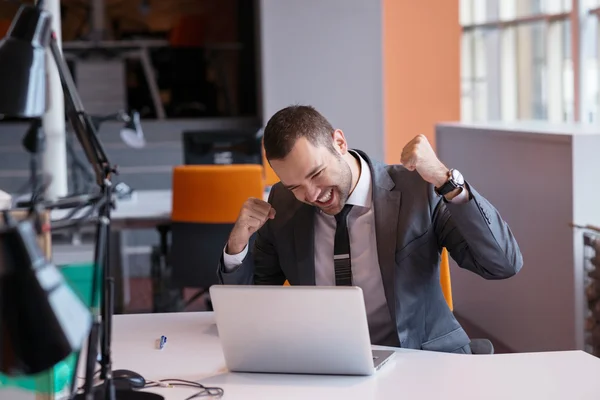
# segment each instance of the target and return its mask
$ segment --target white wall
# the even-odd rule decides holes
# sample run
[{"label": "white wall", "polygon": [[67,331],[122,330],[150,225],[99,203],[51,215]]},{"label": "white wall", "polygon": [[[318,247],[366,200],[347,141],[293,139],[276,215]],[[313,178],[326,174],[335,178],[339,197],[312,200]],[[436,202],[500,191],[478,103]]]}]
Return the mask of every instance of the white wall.
[{"label": "white wall", "polygon": [[344,131],[351,147],[362,149],[372,157],[383,161],[383,126],[382,9],[380,0],[260,0],[260,22],[262,101],[264,124],[279,109],[294,103],[314,105],[336,127]]}]

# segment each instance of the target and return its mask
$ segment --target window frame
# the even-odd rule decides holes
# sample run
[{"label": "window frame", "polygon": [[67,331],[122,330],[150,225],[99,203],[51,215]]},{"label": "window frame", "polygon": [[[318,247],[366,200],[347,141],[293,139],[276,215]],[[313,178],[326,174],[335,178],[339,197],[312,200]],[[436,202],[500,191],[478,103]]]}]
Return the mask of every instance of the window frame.
[{"label": "window frame", "polygon": [[[533,115],[532,110],[526,109],[533,106],[533,100],[526,104],[531,95],[532,89],[523,88],[523,82],[528,82],[527,78],[520,79],[519,75],[527,74],[522,67],[529,64],[529,70],[534,61],[524,59],[531,56],[532,52],[526,49],[519,50],[519,30],[528,25],[543,23],[545,40],[545,65],[541,95],[545,105],[546,119],[555,122],[567,120],[580,121],[581,111],[580,13],[579,0],[548,0],[544,2],[546,12],[535,12],[530,15],[523,15],[523,0],[461,0],[460,9],[463,47],[467,37],[491,36],[490,32],[499,32],[499,40],[490,41],[483,56],[471,49],[471,68],[461,66],[461,81],[463,85],[470,80],[471,93],[482,76],[474,74],[463,76],[476,71],[475,64],[483,62],[478,58],[496,59],[487,55],[499,54],[499,58],[493,69],[487,68],[485,77],[488,85],[493,84],[497,93],[491,93],[491,97],[499,97],[501,101],[495,101],[496,105],[488,104],[484,113],[477,109],[479,98],[473,98],[465,103],[474,109],[464,113],[466,119],[498,119],[513,121],[524,115]],[[568,20],[570,37],[570,54],[566,54],[562,51],[565,46],[564,29]],[[572,94],[572,111],[569,102],[564,99],[565,94]],[[564,82],[565,77],[572,77],[572,84]],[[600,21],[600,6],[594,10]],[[461,103],[465,100],[466,96],[463,92]],[[460,57],[464,60],[468,57]]]}]

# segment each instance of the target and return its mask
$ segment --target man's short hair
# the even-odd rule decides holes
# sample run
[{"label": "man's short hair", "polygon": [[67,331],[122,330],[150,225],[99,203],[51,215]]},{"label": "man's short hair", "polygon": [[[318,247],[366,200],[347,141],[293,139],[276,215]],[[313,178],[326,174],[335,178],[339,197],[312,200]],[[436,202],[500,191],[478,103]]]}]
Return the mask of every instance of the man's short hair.
[{"label": "man's short hair", "polygon": [[269,160],[285,158],[290,152],[298,139],[304,137],[315,146],[326,146],[333,152],[335,152],[333,145],[332,137],[334,129],[327,119],[322,115],[312,106],[300,105],[294,105],[282,109],[273,115],[268,122],[264,130],[263,135],[264,145],[266,158]]}]

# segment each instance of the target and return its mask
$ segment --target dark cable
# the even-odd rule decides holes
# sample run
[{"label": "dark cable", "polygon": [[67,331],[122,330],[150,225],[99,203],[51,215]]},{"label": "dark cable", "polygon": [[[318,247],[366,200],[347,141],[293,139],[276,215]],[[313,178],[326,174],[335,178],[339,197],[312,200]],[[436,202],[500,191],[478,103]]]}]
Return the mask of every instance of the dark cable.
[{"label": "dark cable", "polygon": [[151,381],[151,383],[146,385],[145,388],[156,387],[163,387],[158,383],[163,383],[172,386],[179,386],[194,387],[202,390],[185,399],[185,400],[189,400],[200,397],[221,398],[224,394],[224,390],[219,387],[211,387],[205,386],[197,382],[180,379],[172,378],[174,379],[163,379],[156,381]]},{"label": "dark cable", "polygon": [[[191,400],[198,397],[204,397],[221,398],[223,395],[223,389],[219,388],[205,388],[205,389],[185,399],[186,400]],[[218,394],[215,394],[215,391],[218,391]]]},{"label": "dark cable", "polygon": [[[164,379],[153,381],[149,379],[143,389],[150,388],[161,387],[165,388],[172,387],[192,387],[202,390],[186,398],[185,400],[189,400],[200,397],[217,398],[221,398],[224,394],[224,390],[219,387],[211,387],[205,386],[197,382],[181,379],[174,378],[170,379]],[[95,379],[101,371],[100,370],[96,370],[93,375]],[[84,386],[80,386],[77,390],[78,391],[82,390]]]},{"label": "dark cable", "polygon": [[65,216],[61,218],[52,221],[53,223],[56,222],[64,221],[68,220],[72,220],[73,216],[87,207],[88,208],[83,215],[79,216],[76,220],[82,220],[86,218],[96,211],[100,206],[107,202],[102,199],[93,199],[88,202],[78,205],[69,210]]}]

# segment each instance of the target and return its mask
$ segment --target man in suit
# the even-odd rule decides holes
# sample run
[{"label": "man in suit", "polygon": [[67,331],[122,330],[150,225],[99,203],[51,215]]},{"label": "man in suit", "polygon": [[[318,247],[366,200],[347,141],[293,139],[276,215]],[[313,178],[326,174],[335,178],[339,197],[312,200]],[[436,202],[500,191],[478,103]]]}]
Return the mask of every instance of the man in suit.
[{"label": "man in suit", "polygon": [[468,336],[454,317],[444,298],[439,279],[440,250],[445,247],[458,265],[488,279],[503,279],[515,275],[522,267],[522,256],[512,233],[495,208],[453,169],[449,169],[438,159],[426,138],[420,134],[406,145],[401,156],[402,165],[386,165],[372,160],[362,151],[350,149],[342,131],[335,128],[311,106],[291,106],[278,111],[268,122],[264,131],[264,146],[267,159],[280,180],[271,190],[268,201],[250,199],[244,204],[226,245],[218,270],[220,281],[225,284],[257,284],[282,285],[287,279],[291,285],[356,285],[363,289],[372,344],[457,353],[471,353]]}]

